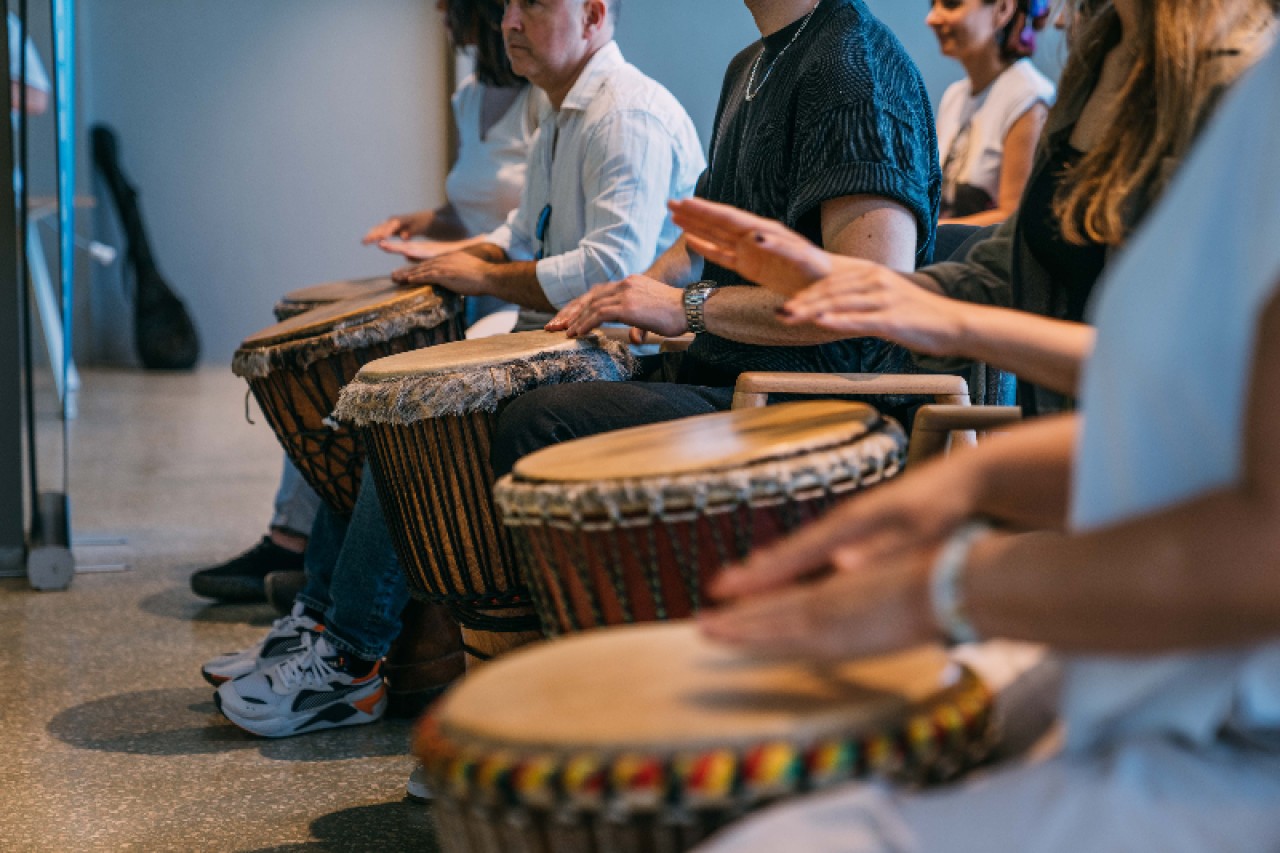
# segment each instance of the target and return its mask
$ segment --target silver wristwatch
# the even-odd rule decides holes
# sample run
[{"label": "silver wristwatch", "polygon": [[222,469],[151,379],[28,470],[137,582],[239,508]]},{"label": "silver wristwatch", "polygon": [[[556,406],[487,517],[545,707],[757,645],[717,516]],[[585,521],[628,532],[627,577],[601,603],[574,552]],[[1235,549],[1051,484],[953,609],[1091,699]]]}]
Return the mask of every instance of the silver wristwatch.
[{"label": "silver wristwatch", "polygon": [[709,297],[718,287],[715,282],[703,280],[692,284],[685,288],[682,299],[684,312],[689,332],[696,334],[706,331],[704,308],[706,302]]}]

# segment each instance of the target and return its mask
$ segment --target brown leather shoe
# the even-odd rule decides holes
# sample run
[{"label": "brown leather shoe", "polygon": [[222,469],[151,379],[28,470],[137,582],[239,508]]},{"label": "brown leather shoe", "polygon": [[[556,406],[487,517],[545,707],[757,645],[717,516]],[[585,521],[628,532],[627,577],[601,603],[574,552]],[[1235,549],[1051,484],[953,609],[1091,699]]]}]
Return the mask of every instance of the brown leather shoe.
[{"label": "brown leather shoe", "polygon": [[465,660],[460,629],[444,605],[411,601],[402,615],[402,631],[386,657],[383,672],[388,682],[388,716],[403,717],[417,716],[455,680],[465,672]]}]

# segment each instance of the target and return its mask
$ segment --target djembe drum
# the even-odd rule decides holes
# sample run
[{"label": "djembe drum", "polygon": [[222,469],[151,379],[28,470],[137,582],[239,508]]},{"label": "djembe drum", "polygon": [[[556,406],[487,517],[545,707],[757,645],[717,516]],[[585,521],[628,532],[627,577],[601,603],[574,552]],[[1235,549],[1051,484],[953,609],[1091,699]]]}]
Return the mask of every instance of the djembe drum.
[{"label": "djembe drum", "polygon": [[970,671],[950,663],[941,648],[927,647],[858,662],[817,666],[754,659],[703,640],[690,622],[608,628],[521,650],[473,674],[451,690],[420,724],[414,746],[432,784],[438,843],[445,853],[684,851],[748,811],[777,800],[869,776],[910,783],[947,780],[981,760],[991,747],[992,692]]},{"label": "djembe drum", "polygon": [[902,466],[907,441],[899,425],[862,403],[821,400],[711,414],[613,432],[548,447],[524,457],[495,487],[496,502],[517,546],[518,557],[547,632],[560,633],[603,625],[691,616],[705,598],[705,584],[718,569],[823,513],[835,500],[895,475]]},{"label": "djembe drum", "polygon": [[507,534],[496,516],[492,501],[491,436],[499,404],[539,386],[578,381],[628,379],[634,361],[625,346],[597,336],[574,340],[562,334],[537,331],[465,341],[385,359],[366,365],[342,393],[334,418],[359,428],[368,452],[379,495],[400,561],[416,597],[448,605],[462,628],[471,664],[542,636]]},{"label": "djembe drum", "polygon": [[404,288],[389,284],[360,297],[312,310],[270,327],[246,339],[234,356],[232,370],[247,381],[260,407],[291,460],[309,484],[336,513],[350,515],[359,487],[364,454],[353,431],[335,426],[328,420],[341,390],[368,361],[461,338],[460,300],[454,295],[428,287]]},{"label": "djembe drum", "polygon": [[277,320],[281,322],[303,313],[341,301],[366,296],[375,291],[384,289],[393,284],[389,277],[372,277],[367,279],[333,281],[289,291],[275,304],[273,312]]}]

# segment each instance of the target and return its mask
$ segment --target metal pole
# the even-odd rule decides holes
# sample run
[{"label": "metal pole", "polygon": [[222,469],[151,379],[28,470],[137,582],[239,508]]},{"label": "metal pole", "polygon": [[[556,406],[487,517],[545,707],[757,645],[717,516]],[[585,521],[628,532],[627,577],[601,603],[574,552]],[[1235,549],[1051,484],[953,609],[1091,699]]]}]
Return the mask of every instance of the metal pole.
[{"label": "metal pole", "polygon": [[[0,570],[10,574],[25,567],[26,512],[24,494],[22,350],[21,317],[21,283],[18,277],[18,226],[15,213],[16,201],[12,179],[0,179],[0,401],[7,401],[0,405]],[[8,120],[0,123],[0,163],[12,168],[14,157],[12,125]],[[0,40],[0,66],[7,74],[10,67],[8,38]]]}]

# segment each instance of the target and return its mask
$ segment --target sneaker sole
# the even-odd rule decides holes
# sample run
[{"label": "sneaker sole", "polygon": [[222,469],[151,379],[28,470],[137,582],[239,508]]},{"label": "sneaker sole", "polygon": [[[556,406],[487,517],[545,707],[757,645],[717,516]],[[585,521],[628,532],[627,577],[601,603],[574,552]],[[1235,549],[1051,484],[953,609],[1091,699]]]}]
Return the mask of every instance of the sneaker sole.
[{"label": "sneaker sole", "polygon": [[371,712],[362,711],[352,703],[343,701],[315,710],[267,719],[246,718],[225,705],[220,691],[215,693],[215,706],[223,716],[238,727],[252,734],[268,738],[282,738],[335,728],[372,723],[382,719],[387,703],[385,684],[380,687],[377,700]]}]

